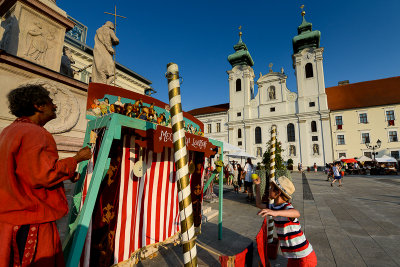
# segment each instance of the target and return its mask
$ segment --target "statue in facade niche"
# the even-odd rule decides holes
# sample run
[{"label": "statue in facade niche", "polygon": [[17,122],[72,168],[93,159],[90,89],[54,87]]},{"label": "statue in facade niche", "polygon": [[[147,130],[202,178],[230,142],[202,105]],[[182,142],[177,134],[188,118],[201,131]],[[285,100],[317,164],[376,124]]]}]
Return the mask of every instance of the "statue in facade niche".
[{"label": "statue in facade niche", "polygon": [[313,144],[313,155],[319,155],[319,145],[317,144]]},{"label": "statue in facade niche", "polygon": [[275,88],[274,86],[270,86],[268,89],[269,100],[275,100],[276,98],[275,92]]},{"label": "statue in facade niche", "polygon": [[63,49],[63,55],[61,59],[60,73],[72,78],[74,77],[74,73],[71,67],[72,64],[75,64],[75,62],[72,56],[71,50],[68,47],[64,46]]},{"label": "statue in facade niche", "polygon": [[105,24],[96,31],[95,40],[94,51],[93,49],[94,59],[92,75],[92,82],[110,84],[114,81],[115,77],[115,73],[114,72],[115,68],[115,64],[113,60],[113,56],[115,52],[112,45],[119,45],[119,40],[116,36],[114,30],[114,24],[108,20]]},{"label": "statue in facade niche", "polygon": [[296,156],[296,147],[294,145],[290,145],[289,150],[289,156]]}]

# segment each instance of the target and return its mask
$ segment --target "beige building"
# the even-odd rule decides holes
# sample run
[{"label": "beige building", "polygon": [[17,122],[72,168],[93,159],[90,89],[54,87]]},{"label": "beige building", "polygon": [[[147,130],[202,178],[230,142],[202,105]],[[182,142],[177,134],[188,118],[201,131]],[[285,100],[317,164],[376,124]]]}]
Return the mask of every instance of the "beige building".
[{"label": "beige building", "polygon": [[[381,157],[385,155],[399,159],[400,147],[399,137],[400,123],[399,117],[400,115],[400,77],[394,77],[390,78],[350,84],[344,84],[325,89],[328,96],[328,104],[330,111],[330,120],[332,132],[332,141],[334,160],[342,157],[349,158],[365,156],[372,158],[374,157],[373,152],[377,153],[375,157]],[[370,147],[376,145],[379,139],[381,147],[373,149],[367,147],[366,142]]]}]

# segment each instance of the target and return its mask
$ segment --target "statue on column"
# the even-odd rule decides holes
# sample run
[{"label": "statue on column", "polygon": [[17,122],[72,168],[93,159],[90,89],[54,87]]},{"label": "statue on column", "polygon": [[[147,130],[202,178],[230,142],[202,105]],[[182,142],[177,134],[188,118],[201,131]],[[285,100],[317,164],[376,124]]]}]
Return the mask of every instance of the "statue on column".
[{"label": "statue on column", "polygon": [[119,45],[119,40],[116,36],[114,30],[114,24],[108,20],[105,24],[96,31],[95,40],[94,51],[93,49],[94,59],[92,75],[92,82],[110,84],[115,80],[114,72],[115,68],[115,64],[113,60],[113,56],[115,52],[112,45]]},{"label": "statue on column", "polygon": [[64,46],[63,49],[63,55],[61,59],[60,72],[62,74],[72,78],[74,77],[74,72],[71,66],[73,64],[75,64],[75,62],[72,56],[71,50],[68,47]]}]

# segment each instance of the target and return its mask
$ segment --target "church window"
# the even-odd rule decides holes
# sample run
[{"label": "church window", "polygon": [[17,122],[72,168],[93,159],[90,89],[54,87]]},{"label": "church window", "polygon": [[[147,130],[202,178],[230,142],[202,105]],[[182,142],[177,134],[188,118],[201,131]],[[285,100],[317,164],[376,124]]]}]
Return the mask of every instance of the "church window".
[{"label": "church window", "polygon": [[261,128],[260,127],[256,127],[255,130],[255,143],[257,144],[261,144],[262,142],[261,132]]},{"label": "church window", "polygon": [[207,132],[210,133],[212,132],[211,124],[207,124]]},{"label": "church window", "polygon": [[237,79],[236,82],[236,92],[242,91],[241,90],[241,79]]},{"label": "church window", "polygon": [[295,132],[294,125],[291,123],[290,122],[287,126],[287,136],[288,142],[294,142],[295,140]]},{"label": "church window", "polygon": [[315,107],[315,102],[309,102],[309,107]]},{"label": "church window", "polygon": [[342,158],[346,158],[346,153],[342,152],[344,153],[339,153],[339,158],[344,157]]},{"label": "church window", "polygon": [[318,141],[318,136],[312,136],[312,141]]},{"label": "church window", "polygon": [[317,132],[317,126],[316,121],[312,121],[311,124],[311,131],[313,132]]},{"label": "church window", "polygon": [[242,133],[241,129],[238,129],[238,133],[237,131],[238,135],[238,138],[242,138]]},{"label": "church window", "polygon": [[275,107],[271,107],[270,110],[270,112],[275,112]]},{"label": "church window", "polygon": [[216,132],[221,132],[221,123],[217,123]]},{"label": "church window", "polygon": [[237,117],[240,117],[241,116],[241,112],[238,112],[237,115]]},{"label": "church window", "polygon": [[309,78],[313,77],[313,67],[312,63],[307,63],[305,66],[306,78]]},{"label": "church window", "polygon": [[238,141],[238,146],[242,146],[242,141]]}]

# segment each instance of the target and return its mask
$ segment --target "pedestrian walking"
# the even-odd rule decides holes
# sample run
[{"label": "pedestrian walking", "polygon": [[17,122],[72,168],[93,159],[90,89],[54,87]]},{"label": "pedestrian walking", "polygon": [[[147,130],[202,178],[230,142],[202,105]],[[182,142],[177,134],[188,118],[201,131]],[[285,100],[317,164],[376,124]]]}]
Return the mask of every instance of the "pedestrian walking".
[{"label": "pedestrian walking", "polygon": [[298,219],[300,216],[300,212],[294,208],[290,202],[291,196],[295,190],[295,188],[293,184],[287,177],[283,176],[271,181],[270,185],[269,198],[274,200],[273,204],[266,204],[262,203],[260,193],[260,179],[253,180],[256,185],[256,205],[261,209],[258,214],[264,217],[269,215],[274,217],[274,223],[282,253],[284,257],[288,258],[288,262],[287,266],[294,267],[294,266],[305,267],[313,267],[317,265],[317,258],[312,246],[306,238],[303,232],[302,232],[300,223]]},{"label": "pedestrian walking", "polygon": [[238,177],[238,170],[236,165],[234,165],[233,168],[233,180],[234,192],[239,193]]},{"label": "pedestrian walking", "polygon": [[247,201],[250,202],[254,200],[253,191],[253,187],[252,189],[253,182],[251,176],[254,172],[254,166],[252,163],[250,158],[247,158],[247,161],[243,172],[245,177],[245,188],[247,191],[248,196],[247,197]]},{"label": "pedestrian walking", "polygon": [[317,173],[317,168],[318,168],[316,163],[315,162],[313,166],[314,168],[314,172]]},{"label": "pedestrian walking", "polygon": [[238,191],[240,192],[241,189],[243,184],[242,176],[243,172],[243,169],[240,164],[237,164],[238,175],[237,180],[238,178]]},{"label": "pedestrian walking", "polygon": [[341,182],[342,177],[340,173],[341,171],[341,167],[340,163],[336,162],[335,166],[333,168],[333,172],[334,178],[332,182],[331,181],[331,185],[332,187],[334,182],[335,183],[338,179],[339,183],[339,187],[343,186],[342,185],[342,180]]}]

